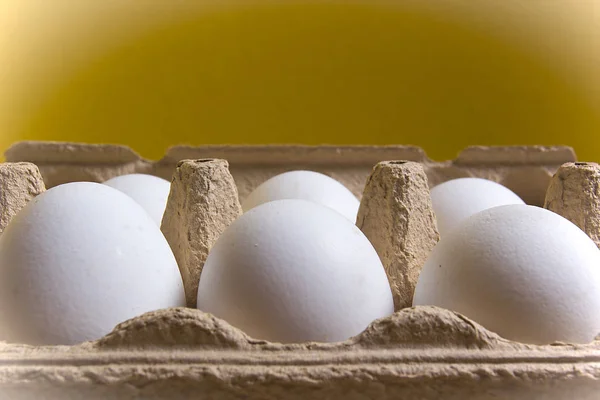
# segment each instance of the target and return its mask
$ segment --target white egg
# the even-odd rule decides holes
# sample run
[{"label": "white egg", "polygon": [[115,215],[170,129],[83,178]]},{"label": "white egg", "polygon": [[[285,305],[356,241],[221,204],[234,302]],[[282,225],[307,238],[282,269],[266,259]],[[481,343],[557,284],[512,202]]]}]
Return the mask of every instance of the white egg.
[{"label": "white egg", "polygon": [[172,251],[160,230],[145,211],[132,199],[119,191],[102,184],[79,182],[54,187],[34,199],[15,216],[0,238],[0,324],[4,340],[44,345],[69,345],[99,338],[111,331],[118,323],[152,310],[186,305],[182,279]]},{"label": "white egg", "polygon": [[308,201],[291,199],[270,202],[257,207],[244,214],[223,233],[210,252],[201,275],[198,294],[198,308],[223,319],[256,338],[279,342],[304,342],[309,341],[330,342],[344,340],[363,331],[373,320],[390,315],[393,311],[393,299],[387,276],[375,250],[363,233],[350,221],[328,208]]},{"label": "white egg", "polygon": [[326,175],[311,171],[298,170],[284,173],[275,176],[262,183],[246,198],[242,204],[243,211],[247,211],[259,205],[270,201],[286,199],[301,199],[314,202],[328,207],[340,213],[355,224],[360,203],[353,193],[338,181]]},{"label": "white egg", "polygon": [[483,210],[502,205],[517,204],[525,204],[522,199],[509,189],[495,182],[489,180],[478,178],[461,178],[448,181],[434,187],[431,191],[432,206],[437,218],[438,231],[442,237],[457,226],[465,219],[470,216]]},{"label": "white egg", "polygon": [[115,177],[104,182],[104,184],[112,187],[126,194],[132,198],[148,212],[157,225],[161,225],[162,219],[166,208],[167,202],[170,192],[170,182],[164,179],[155,176],[143,174],[129,174]]},{"label": "white egg", "polygon": [[440,240],[422,269],[414,294],[413,305],[434,305],[461,313],[506,338],[530,344],[546,344],[556,341],[575,343],[588,343],[600,332],[600,251],[589,237],[575,225],[559,215],[538,207],[523,205],[506,205],[485,210],[469,218],[455,230]]}]

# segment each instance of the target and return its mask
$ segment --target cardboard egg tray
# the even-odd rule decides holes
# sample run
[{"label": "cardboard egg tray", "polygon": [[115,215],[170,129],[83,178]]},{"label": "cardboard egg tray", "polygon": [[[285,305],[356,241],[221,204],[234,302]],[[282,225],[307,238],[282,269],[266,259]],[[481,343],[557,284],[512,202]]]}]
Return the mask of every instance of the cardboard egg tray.
[{"label": "cardboard egg tray", "polygon": [[[277,344],[254,339],[226,322],[193,308],[166,309],[148,313],[118,325],[113,332],[98,340],[74,346],[32,346],[0,342],[0,399],[318,399],[600,399],[600,341],[579,345],[560,343],[543,346],[527,345],[509,341],[456,313],[433,307],[404,308],[396,303],[398,311],[389,317],[374,321],[364,332],[342,343]],[[578,217],[590,219],[598,200],[592,180],[598,177],[594,164],[576,163],[574,151],[566,147],[473,147],[465,149],[454,161],[432,162],[420,148],[405,146],[368,147],[238,146],[172,147],[160,161],[149,162],[124,146],[34,142],[20,142],[6,152],[7,163],[26,162],[36,164],[3,164],[26,169],[23,185],[15,184],[14,172],[0,174],[3,194],[0,190],[0,215],[12,215],[7,209],[18,207],[44,189],[31,182],[37,166],[47,188],[71,181],[102,181],[124,173],[149,173],[174,181],[163,225],[164,233],[169,208],[184,211],[172,191],[201,202],[207,212],[185,217],[200,231],[192,262],[201,264],[210,244],[239,209],[237,194],[241,199],[265,179],[287,170],[306,169],[322,172],[340,181],[362,200],[361,211],[367,200],[378,206],[378,218],[403,218],[403,230],[394,226],[394,221],[370,221],[382,237],[403,236],[402,246],[423,257],[437,238],[427,203],[428,189],[419,188],[419,172],[429,186],[457,177],[475,176],[494,180],[510,188],[530,204],[553,206],[576,223]],[[396,261],[382,258],[387,270]],[[188,274],[200,273],[192,264]]]}]

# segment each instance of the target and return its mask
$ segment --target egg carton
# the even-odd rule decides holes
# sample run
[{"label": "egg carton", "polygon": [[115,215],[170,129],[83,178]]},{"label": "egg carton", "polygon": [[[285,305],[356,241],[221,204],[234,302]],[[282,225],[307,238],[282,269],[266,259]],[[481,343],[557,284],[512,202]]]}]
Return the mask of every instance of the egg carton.
[{"label": "egg carton", "polygon": [[588,163],[577,163],[573,150],[567,147],[469,147],[453,161],[432,162],[420,148],[407,146],[234,146],[172,147],[160,161],[147,161],[125,146],[45,142],[20,142],[5,152],[7,163],[0,165],[0,231],[23,205],[46,188],[73,181],[102,181],[126,173],[146,173],[172,180],[172,189],[162,228],[179,262],[190,307],[202,267],[209,249],[219,235],[240,213],[239,200],[267,178],[288,170],[306,169],[324,173],[346,185],[361,201],[357,223],[380,254],[393,290],[396,313],[373,322],[359,335],[340,343],[280,344],[254,339],[222,320],[191,307],[157,310],[123,322],[102,339],[73,346],[33,346],[0,342],[0,399],[213,399],[316,399],[331,398],[362,399],[600,399],[600,339],[586,345],[562,343],[540,346],[511,342],[457,313],[434,307],[411,307],[400,286],[410,284],[438,237],[427,187],[455,178],[472,176],[490,179],[509,187],[529,204],[544,206],[572,220],[598,243],[596,215],[600,209],[598,190],[599,166]]}]

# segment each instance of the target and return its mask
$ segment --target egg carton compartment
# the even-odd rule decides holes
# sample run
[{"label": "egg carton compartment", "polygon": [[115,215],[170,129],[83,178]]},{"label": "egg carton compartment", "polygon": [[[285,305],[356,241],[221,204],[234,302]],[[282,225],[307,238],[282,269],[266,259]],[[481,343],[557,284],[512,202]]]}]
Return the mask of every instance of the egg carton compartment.
[{"label": "egg carton compartment", "polygon": [[[123,322],[102,339],[73,346],[33,346],[0,342],[0,399],[114,399],[215,398],[219,399],[318,398],[382,399],[600,399],[600,340],[584,345],[563,343],[539,346],[508,341],[460,314],[434,307],[407,307],[407,301],[393,284],[418,270],[437,238],[426,187],[454,178],[472,176],[494,180],[513,190],[529,204],[545,206],[575,222],[598,243],[590,215],[599,207],[592,177],[598,171],[587,163],[576,163],[575,153],[568,147],[473,147],[464,150],[454,161],[432,162],[420,148],[405,146],[317,146],[234,146],[172,147],[160,161],[148,162],[124,146],[64,143],[22,142],[10,147],[0,173],[0,229],[28,201],[44,190],[41,175],[47,188],[72,181],[102,181],[126,173],[146,173],[172,180],[172,191],[162,228],[177,257],[188,296],[188,306],[192,306],[202,265],[212,243],[240,211],[238,201],[266,179],[287,170],[306,169],[324,173],[346,185],[362,202],[357,223],[378,250],[385,247],[390,256],[382,259],[391,284],[397,311],[392,316],[374,321],[363,333],[340,343],[278,344],[252,338],[223,320],[193,308],[177,308],[154,311]],[[191,239],[182,233],[193,228],[198,235]],[[393,221],[408,221],[400,230]],[[186,208],[191,200],[201,207]],[[406,276],[393,275],[400,269]]]}]

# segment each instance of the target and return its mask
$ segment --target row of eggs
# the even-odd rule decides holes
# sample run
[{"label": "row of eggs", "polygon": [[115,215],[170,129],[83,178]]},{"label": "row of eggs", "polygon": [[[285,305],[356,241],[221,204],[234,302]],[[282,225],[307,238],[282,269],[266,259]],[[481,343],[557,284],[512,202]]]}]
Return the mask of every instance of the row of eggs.
[{"label": "row of eggs", "polygon": [[[14,217],[0,238],[0,339],[35,344],[74,344],[99,338],[111,331],[116,324],[148,311],[185,305],[184,291],[177,263],[160,227],[170,190],[170,182],[148,175],[135,174],[116,177],[102,184],[79,182],[57,186],[36,197]],[[273,177],[257,187],[242,203],[244,214],[229,226],[211,249],[200,278],[197,307],[218,316],[256,338],[280,342],[341,341],[359,333],[374,320],[390,315],[394,310],[391,290],[384,268],[372,244],[354,224],[360,203],[348,189],[330,177],[311,171],[293,171]],[[509,339],[530,343],[591,342],[600,329],[600,251],[584,232],[569,221],[545,209],[526,205],[517,195],[497,183],[479,178],[461,178],[438,185],[430,193],[441,237],[424,266],[415,289],[413,305],[434,305],[458,311]]]}]

